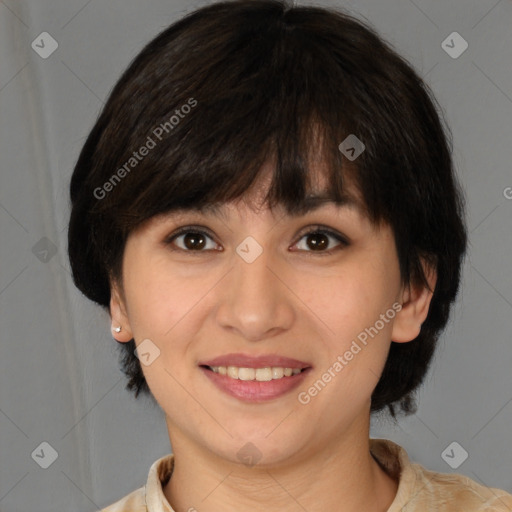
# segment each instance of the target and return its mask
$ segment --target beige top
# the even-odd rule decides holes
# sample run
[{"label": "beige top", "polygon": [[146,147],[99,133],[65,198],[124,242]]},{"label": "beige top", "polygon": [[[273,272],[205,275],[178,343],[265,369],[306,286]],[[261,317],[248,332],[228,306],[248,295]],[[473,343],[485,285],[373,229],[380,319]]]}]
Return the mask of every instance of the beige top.
[{"label": "beige top", "polygon": [[[512,512],[512,495],[500,489],[486,487],[467,477],[460,474],[441,473],[430,471],[418,464],[411,462],[406,451],[400,445],[388,440],[370,438],[370,450],[374,457],[393,478],[400,480],[396,496],[387,512]],[[158,459],[151,465],[146,485],[138,489],[106,508],[101,512],[174,512],[163,493],[163,489],[172,474],[174,459],[172,454]]]}]

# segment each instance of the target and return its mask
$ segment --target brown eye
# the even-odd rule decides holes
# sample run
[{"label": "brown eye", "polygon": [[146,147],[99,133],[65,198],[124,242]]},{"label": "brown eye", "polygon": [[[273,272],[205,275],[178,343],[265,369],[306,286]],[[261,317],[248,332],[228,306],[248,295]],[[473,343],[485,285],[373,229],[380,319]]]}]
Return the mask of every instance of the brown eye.
[{"label": "brown eye", "polygon": [[313,250],[317,251],[318,250],[322,250],[327,248],[329,244],[328,236],[322,233],[315,233],[307,235],[308,242],[306,242],[308,247]]},{"label": "brown eye", "polygon": [[[194,229],[191,227],[185,227],[172,235],[166,240],[166,244],[174,245],[177,246],[177,250],[181,250],[187,252],[206,252],[206,250],[216,250],[217,247],[211,236],[207,233],[201,230]],[[208,241],[211,241],[210,245],[208,247]]]},{"label": "brown eye", "polygon": [[191,232],[183,235],[183,244],[186,248],[191,250],[202,249],[206,244],[204,235],[200,233],[195,233]]},{"label": "brown eye", "polygon": [[[313,252],[329,254],[335,250],[342,248],[349,245],[347,241],[340,235],[332,231],[324,229],[320,229],[317,227],[303,234],[300,241],[296,245],[300,250],[304,250],[307,252]],[[301,243],[303,239],[305,239],[305,243]],[[338,242],[337,246],[334,242]]]}]

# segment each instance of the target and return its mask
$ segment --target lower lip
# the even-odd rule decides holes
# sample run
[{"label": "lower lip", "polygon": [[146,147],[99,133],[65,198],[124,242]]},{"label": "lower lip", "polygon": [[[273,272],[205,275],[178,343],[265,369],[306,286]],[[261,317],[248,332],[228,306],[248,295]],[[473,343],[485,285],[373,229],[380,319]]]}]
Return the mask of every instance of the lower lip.
[{"label": "lower lip", "polygon": [[222,391],[231,396],[247,402],[265,402],[282,396],[299,386],[303,381],[310,368],[304,370],[298,374],[269,381],[245,381],[231,378],[208,369],[200,367],[206,376]]}]

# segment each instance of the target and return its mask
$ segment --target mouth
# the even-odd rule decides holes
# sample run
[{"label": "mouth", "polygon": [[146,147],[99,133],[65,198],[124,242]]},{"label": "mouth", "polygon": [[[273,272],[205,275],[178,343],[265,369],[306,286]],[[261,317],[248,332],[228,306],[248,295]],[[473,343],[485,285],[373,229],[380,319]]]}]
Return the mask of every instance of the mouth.
[{"label": "mouth", "polygon": [[275,399],[289,393],[303,382],[306,375],[312,368],[310,364],[294,359],[277,356],[259,356],[253,357],[240,354],[231,354],[200,363],[199,367],[207,378],[222,392],[245,402],[263,402]]}]

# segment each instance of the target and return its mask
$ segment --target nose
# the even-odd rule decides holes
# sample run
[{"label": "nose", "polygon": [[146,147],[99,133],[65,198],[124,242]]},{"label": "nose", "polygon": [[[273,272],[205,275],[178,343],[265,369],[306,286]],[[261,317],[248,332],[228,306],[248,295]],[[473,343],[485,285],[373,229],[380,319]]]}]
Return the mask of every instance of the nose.
[{"label": "nose", "polygon": [[255,260],[249,264],[237,255],[234,262],[234,268],[227,274],[222,290],[220,304],[217,310],[217,321],[221,327],[235,332],[240,337],[249,341],[260,341],[277,335],[289,329],[293,324],[295,317],[295,312],[293,306],[293,294],[287,286],[284,268],[285,262],[279,262],[264,250],[262,254]]}]

